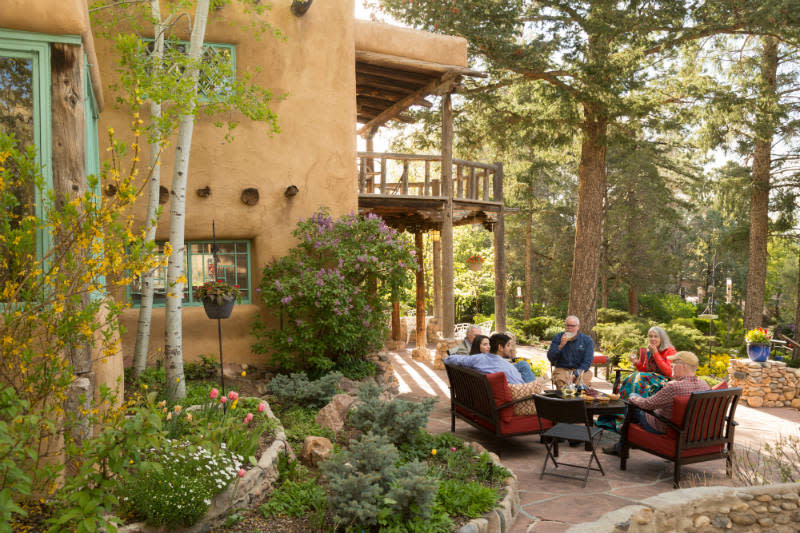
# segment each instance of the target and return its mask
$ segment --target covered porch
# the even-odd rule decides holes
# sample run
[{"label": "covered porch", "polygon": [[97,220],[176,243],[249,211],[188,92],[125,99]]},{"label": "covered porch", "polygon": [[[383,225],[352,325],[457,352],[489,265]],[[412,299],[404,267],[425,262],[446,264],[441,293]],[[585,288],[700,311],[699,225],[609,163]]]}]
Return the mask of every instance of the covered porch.
[{"label": "covered porch", "polygon": [[[443,338],[453,338],[455,321],[453,227],[459,225],[480,224],[493,233],[495,286],[495,330],[502,331],[506,329],[503,174],[503,164],[466,161],[453,158],[453,126],[451,100],[464,76],[483,77],[484,73],[466,68],[466,41],[460,38],[439,35],[366,21],[356,21],[356,79],[358,134],[366,140],[366,151],[358,153],[359,212],[377,214],[396,230],[413,232],[418,258],[424,255],[424,234],[430,233],[433,241],[433,314],[441,320]],[[404,154],[375,152],[373,140],[378,129],[391,120],[409,122],[406,110],[413,105],[432,106],[426,96],[441,96],[441,154]],[[426,346],[426,321],[425,294],[427,281],[421,264],[416,273],[416,347]],[[394,302],[392,318],[392,339],[401,342],[399,302]]]}]

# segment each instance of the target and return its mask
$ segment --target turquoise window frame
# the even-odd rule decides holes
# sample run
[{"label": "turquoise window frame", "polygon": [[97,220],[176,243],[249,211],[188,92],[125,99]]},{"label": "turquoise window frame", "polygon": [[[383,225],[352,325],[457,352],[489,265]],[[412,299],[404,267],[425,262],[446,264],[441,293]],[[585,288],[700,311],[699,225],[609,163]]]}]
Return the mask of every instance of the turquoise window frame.
[{"label": "turquoise window frame", "polygon": [[[55,43],[82,45],[82,38],[78,35],[56,35],[10,30],[0,28],[0,55],[12,57],[30,57],[33,63],[33,101],[34,143],[37,149],[37,162],[41,168],[45,191],[49,193],[53,188],[52,159],[53,148],[52,144],[51,69],[51,57],[50,44]],[[98,135],[98,122],[99,114],[89,73],[88,60],[84,52],[83,60],[85,73],[84,88],[85,136],[85,176],[100,174]],[[52,246],[52,235],[43,231],[37,240],[36,249],[37,259],[41,261],[45,254]],[[37,217],[44,219],[42,191],[37,189],[35,195],[35,212]],[[98,293],[91,296],[95,298],[104,296]],[[99,183],[95,192],[99,195]]]},{"label": "turquoise window frame", "polygon": [[[193,275],[191,267],[190,269],[192,255],[191,248],[194,245],[209,245],[213,244],[213,240],[194,240],[190,241],[185,241],[184,265],[187,282],[184,289],[187,295],[182,300],[181,305],[191,307],[202,306],[202,302],[196,300],[192,291]],[[251,304],[253,300],[253,296],[254,288],[252,282],[252,269],[251,240],[247,239],[227,239],[221,240],[217,239],[217,244],[244,244],[246,248],[247,284],[248,289],[246,297],[242,295],[241,304]],[[133,302],[133,292],[130,285],[126,288],[126,298],[133,308],[140,308],[140,304]],[[153,302],[153,308],[161,308],[165,307],[165,303],[159,302]],[[238,266],[238,254],[234,254],[234,267]],[[164,271],[163,277],[166,281],[166,266],[158,267]],[[157,242],[158,246],[162,246],[165,242]]]},{"label": "turquoise window frame", "polygon": [[[203,45],[204,50],[207,48],[220,48],[229,50],[231,59],[233,76],[232,81],[237,80],[237,69],[236,46],[228,43],[208,42],[204,42]],[[188,49],[190,42],[182,39],[164,39],[166,41],[183,45]],[[150,43],[154,42],[155,38],[142,38],[142,42]],[[205,94],[201,94],[201,100],[206,101],[212,100]]]}]

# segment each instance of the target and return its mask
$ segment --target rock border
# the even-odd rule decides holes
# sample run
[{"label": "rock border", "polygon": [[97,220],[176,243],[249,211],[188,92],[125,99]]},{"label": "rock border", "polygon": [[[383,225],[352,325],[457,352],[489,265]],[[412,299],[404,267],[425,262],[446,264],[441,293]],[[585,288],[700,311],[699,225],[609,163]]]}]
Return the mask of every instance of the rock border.
[{"label": "rock border", "polygon": [[143,521],[125,525],[117,529],[118,533],[166,533],[170,532],[197,533],[208,531],[210,522],[222,516],[230,509],[249,505],[255,497],[270,489],[278,477],[278,470],[277,465],[280,454],[285,453],[287,442],[285,431],[279,419],[274,415],[268,402],[260,398],[266,405],[265,413],[267,418],[274,419],[277,423],[274,441],[262,454],[256,466],[247,471],[244,477],[228,485],[226,489],[214,497],[205,516],[195,524],[185,529],[167,529],[166,526],[156,527],[149,526]]},{"label": "rock border", "polygon": [[459,529],[456,533],[505,533],[509,532],[519,512],[520,502],[518,491],[518,479],[515,473],[501,463],[497,454],[488,451],[478,443],[470,442],[465,442],[465,446],[470,447],[477,453],[487,452],[495,465],[506,468],[511,474],[505,485],[505,495],[495,508],[487,513],[482,517],[473,519]]},{"label": "rock border", "polygon": [[668,491],[605,514],[596,521],[572,525],[566,533],[580,533],[590,531],[601,531],[618,533],[655,532],[710,532],[743,531],[752,532],[797,531],[800,526],[800,482],[744,487],[698,487]]}]

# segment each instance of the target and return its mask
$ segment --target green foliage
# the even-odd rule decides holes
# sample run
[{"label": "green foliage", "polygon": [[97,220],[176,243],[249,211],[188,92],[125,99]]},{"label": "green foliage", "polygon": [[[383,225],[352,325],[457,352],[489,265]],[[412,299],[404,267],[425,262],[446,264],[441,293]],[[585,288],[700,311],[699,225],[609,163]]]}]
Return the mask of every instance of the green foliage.
[{"label": "green foliage", "polygon": [[322,465],[322,472],[328,481],[330,493],[329,506],[333,511],[335,519],[341,522],[347,531],[355,531],[376,526],[390,530],[398,530],[406,521],[430,518],[436,491],[436,482],[427,476],[425,464],[418,462],[410,462],[398,465],[399,453],[386,436],[368,433],[352,441],[349,448],[336,454]]},{"label": "green foliage", "polygon": [[498,490],[473,481],[445,480],[440,482],[436,497],[437,501],[449,515],[463,515],[473,519],[479,517],[494,507],[499,498]]},{"label": "green foliage", "polygon": [[316,479],[312,478],[302,482],[289,480],[283,481],[272,493],[269,500],[260,506],[259,510],[265,518],[282,516],[297,517],[308,517],[316,530],[321,531],[327,509],[327,502],[325,489],[319,485]]},{"label": "green foliage", "polygon": [[594,329],[598,337],[598,344],[601,352],[609,356],[614,364],[618,364],[625,359],[628,354],[635,353],[640,346],[644,345],[644,340],[649,327],[646,323],[635,321],[629,321],[621,323],[609,323],[597,324]]},{"label": "green foliage", "polygon": [[355,381],[359,381],[376,374],[377,368],[374,362],[363,359],[359,359],[350,357],[345,357],[336,363],[335,370],[343,375],[343,376]]},{"label": "green foliage", "polygon": [[549,341],[553,339],[556,335],[564,331],[564,326],[550,326],[545,329],[540,339]]},{"label": "green foliage", "polygon": [[537,359],[533,360],[528,360],[532,371],[535,376],[540,377],[545,376],[549,371],[550,364],[548,360],[544,359]]},{"label": "green foliage", "polygon": [[365,383],[360,387],[358,396],[362,403],[348,413],[348,423],[365,434],[369,432],[379,435],[385,435],[394,445],[412,444],[417,436],[420,429],[426,426],[431,411],[437,399],[433,398],[427,398],[421,401],[409,401],[397,399],[386,401],[380,399],[380,388],[373,384]]},{"label": "green foliage", "polygon": [[152,525],[164,525],[168,527],[191,526],[207,512],[211,499],[237,477],[242,460],[226,452],[211,452],[203,448],[196,448],[185,442],[167,440],[164,449],[143,454],[141,464],[134,462],[133,473],[128,482],[123,485],[125,509]]},{"label": "green foliage", "polygon": [[220,365],[214,356],[199,354],[200,362],[188,362],[184,364],[184,375],[187,380],[202,380],[216,377],[219,372]]},{"label": "green foliage", "polygon": [[310,381],[305,373],[300,372],[289,375],[279,374],[273,377],[267,386],[267,391],[277,397],[280,402],[285,405],[296,405],[319,408],[325,406],[339,390],[338,384],[343,374],[336,372],[325,375],[318,379]]},{"label": "green foliage", "polygon": [[387,328],[385,319],[391,292],[407,282],[416,262],[413,252],[404,239],[375,215],[360,216],[346,215],[335,221],[325,210],[320,210],[308,219],[300,221],[293,234],[299,243],[288,254],[264,268],[260,286],[263,302],[281,320],[282,328],[275,328],[257,320],[252,331],[258,340],[253,346],[254,353],[267,354],[285,370],[307,369],[318,375],[327,372],[341,359],[347,357],[359,359],[382,345]]},{"label": "green foliage", "polygon": [[538,316],[521,322],[520,327],[525,334],[526,337],[532,337],[545,338],[545,333],[549,328],[556,327],[560,327],[563,321],[555,317],[549,316]]},{"label": "green foliage", "polygon": [[668,322],[676,318],[688,318],[693,317],[697,314],[697,309],[695,305],[687,302],[677,294],[661,294],[659,295],[643,295],[639,297],[640,309],[640,313],[645,316],[649,317],[660,322]]},{"label": "green foliage", "polygon": [[670,324],[663,326],[676,350],[680,351],[684,350],[691,351],[699,356],[706,351],[706,347],[708,343],[708,337],[704,336],[702,332],[697,329],[684,326],[680,324]]},{"label": "green foliage", "polygon": [[617,324],[629,321],[633,319],[632,315],[628,312],[610,308],[599,308],[597,311],[597,322],[605,324],[609,323],[613,323]]},{"label": "green foliage", "polygon": [[298,407],[292,407],[280,413],[280,418],[285,431],[288,442],[294,446],[302,445],[305,438],[310,435],[325,437],[332,441],[336,439],[336,435],[331,429],[322,427],[316,423],[315,418],[318,410],[314,408]]}]

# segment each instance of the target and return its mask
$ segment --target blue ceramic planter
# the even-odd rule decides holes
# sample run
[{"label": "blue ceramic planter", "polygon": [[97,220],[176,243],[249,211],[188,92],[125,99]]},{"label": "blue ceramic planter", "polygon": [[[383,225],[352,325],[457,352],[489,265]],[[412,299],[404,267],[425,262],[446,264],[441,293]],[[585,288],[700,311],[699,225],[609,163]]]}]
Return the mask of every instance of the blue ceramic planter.
[{"label": "blue ceramic planter", "polygon": [[770,344],[765,344],[747,343],[747,352],[748,356],[752,361],[757,362],[764,362],[768,359],[770,352]]}]

